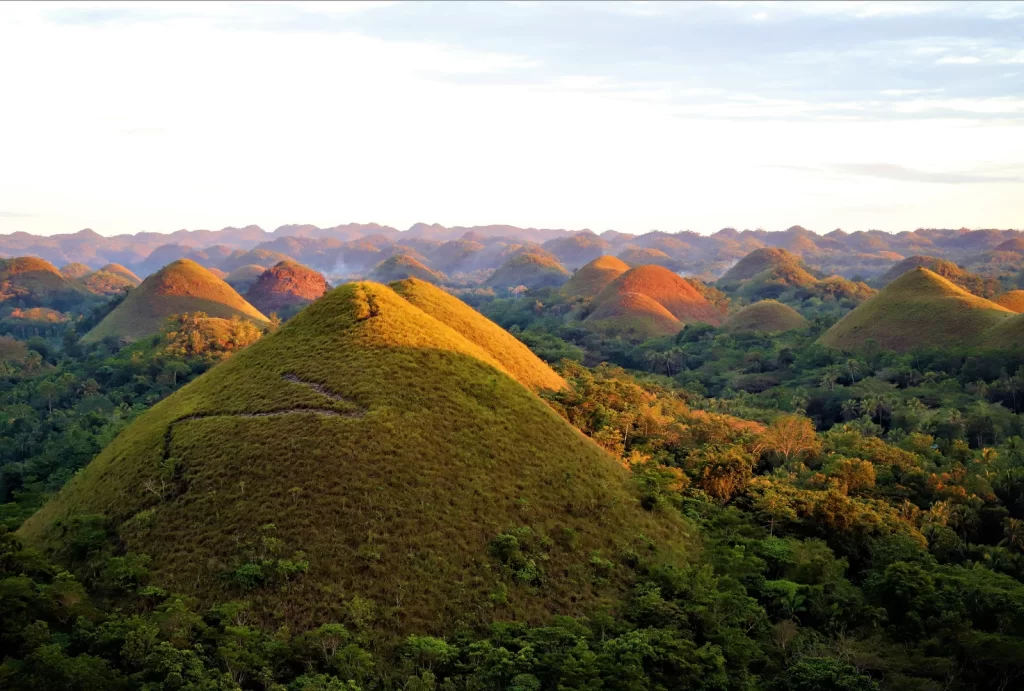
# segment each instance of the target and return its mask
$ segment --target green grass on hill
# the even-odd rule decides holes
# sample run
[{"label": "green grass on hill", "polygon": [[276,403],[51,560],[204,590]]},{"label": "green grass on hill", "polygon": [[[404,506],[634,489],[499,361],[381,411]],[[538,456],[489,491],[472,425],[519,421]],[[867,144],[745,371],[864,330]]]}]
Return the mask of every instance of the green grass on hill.
[{"label": "green grass on hill", "polygon": [[570,297],[585,298],[590,298],[595,296],[619,276],[629,270],[630,266],[620,259],[609,255],[605,255],[597,258],[575,271],[570,279],[562,287],[562,292]]},{"label": "green grass on hill", "polygon": [[1010,310],[970,293],[926,268],[915,268],[893,281],[840,320],[821,337],[820,342],[828,346],[845,349],[853,349],[872,339],[884,348],[902,352],[918,347],[964,345],[977,342],[985,331],[1001,323],[1013,314]]},{"label": "green grass on hill", "polygon": [[783,332],[808,326],[808,321],[793,308],[773,300],[763,300],[742,308],[723,323],[723,329],[736,332]]},{"label": "green grass on hill", "polygon": [[617,292],[604,300],[583,322],[590,329],[608,336],[617,336],[637,340],[641,340],[678,333],[685,325],[657,301],[641,293],[633,292]]},{"label": "green grass on hill", "polygon": [[[202,605],[235,597],[251,602],[263,625],[302,628],[339,618],[356,597],[373,637],[393,640],[410,632],[449,633],[460,623],[478,627],[494,621],[546,622],[558,614],[578,615],[616,604],[631,587],[635,559],[680,563],[689,542],[687,527],[677,514],[643,511],[629,487],[628,472],[533,393],[489,363],[486,351],[382,285],[352,282],[332,291],[272,334],[215,367],[141,416],[20,530],[24,539],[64,559],[66,530],[73,515],[103,514],[129,552],[149,554],[152,583],[197,597]],[[227,575],[245,566],[266,524],[273,524],[282,555],[309,562],[307,571],[281,587],[256,587],[241,594]]]},{"label": "green grass on hill", "polygon": [[150,276],[95,327],[82,338],[83,342],[93,342],[108,337],[133,340],[158,333],[165,327],[167,318],[175,314],[202,312],[209,316],[228,319],[237,316],[261,323],[268,322],[266,317],[241,297],[234,289],[200,265],[190,260],[182,259],[172,263]]},{"label": "green grass on hill", "polygon": [[728,285],[753,279],[764,272],[779,269],[789,270],[798,269],[813,282],[814,278],[803,266],[802,260],[797,256],[783,249],[777,248],[761,248],[752,251],[741,259],[720,278],[719,285]]},{"label": "green grass on hill", "polygon": [[488,319],[456,297],[418,278],[392,283],[391,288],[408,301],[429,315],[456,331],[488,353],[490,363],[503,370],[526,387],[536,391],[544,389],[556,390],[566,388],[566,382],[525,345],[504,329]]}]

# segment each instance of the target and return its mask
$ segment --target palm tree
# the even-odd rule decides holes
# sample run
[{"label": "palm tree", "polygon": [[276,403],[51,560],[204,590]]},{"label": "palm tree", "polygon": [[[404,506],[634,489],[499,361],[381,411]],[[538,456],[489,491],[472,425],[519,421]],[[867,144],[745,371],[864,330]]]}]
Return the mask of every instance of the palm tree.
[{"label": "palm tree", "polygon": [[842,417],[847,422],[854,419],[860,415],[860,405],[858,401],[854,399],[849,399],[842,402],[840,409]]},{"label": "palm tree", "polygon": [[1024,520],[1009,518],[1004,521],[1004,538],[999,544],[1015,549],[1019,551],[1024,551]]}]

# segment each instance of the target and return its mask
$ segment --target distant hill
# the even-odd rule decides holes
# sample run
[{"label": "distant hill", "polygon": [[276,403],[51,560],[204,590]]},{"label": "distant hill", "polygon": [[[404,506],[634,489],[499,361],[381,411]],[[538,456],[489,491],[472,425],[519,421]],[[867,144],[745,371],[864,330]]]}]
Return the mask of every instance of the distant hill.
[{"label": "distant hill", "polygon": [[923,267],[981,297],[992,297],[1000,291],[1000,285],[997,280],[984,278],[965,270],[953,262],[930,256],[915,255],[907,258],[897,263],[889,270],[872,281],[875,286],[882,287],[910,271],[919,267]]},{"label": "distant hill", "polygon": [[793,308],[773,300],[763,300],[744,307],[726,320],[722,326],[724,330],[738,332],[779,332],[802,328],[808,325],[808,321]]},{"label": "distant hill", "polygon": [[255,264],[248,264],[237,268],[222,279],[238,292],[243,295],[248,292],[249,288],[258,281],[259,277],[266,271],[266,267]]},{"label": "distant hill", "polygon": [[25,308],[44,307],[62,311],[67,311],[80,307],[92,297],[81,285],[65,276],[54,266],[45,260],[35,257],[17,257],[6,259],[0,259],[0,307],[8,308],[21,307]]},{"label": "distant hill", "polygon": [[209,316],[228,319],[237,316],[259,323],[266,323],[268,319],[226,283],[195,262],[183,259],[174,262],[146,278],[140,286],[129,293],[128,297],[82,338],[83,342],[93,342],[108,337],[131,341],[160,332],[165,326],[167,318],[175,314],[202,312]]},{"label": "distant hill", "polygon": [[500,266],[486,282],[486,284],[499,290],[504,290],[522,285],[529,289],[561,286],[569,279],[570,275],[554,256],[542,250],[532,250],[512,257]]},{"label": "distant hill", "polygon": [[871,338],[884,348],[903,352],[917,347],[963,345],[972,341],[1013,314],[1010,310],[972,294],[928,269],[916,268],[891,282],[876,295],[870,298],[836,323],[821,337],[820,342],[828,346],[845,349],[857,348]]},{"label": "distant hill", "polygon": [[[560,615],[587,616],[633,592],[636,553],[647,567],[681,566],[690,537],[678,513],[643,510],[624,467],[503,370],[483,348],[383,285],[351,282],[330,292],[276,331],[226,360],[140,416],[19,530],[20,537],[58,559],[67,554],[63,526],[71,515],[103,515],[122,550],[149,555],[149,583],[197,599],[200,606],[244,596],[254,614],[250,625],[299,631],[340,617],[354,597],[388,614],[364,619],[362,633],[384,646],[402,641],[409,633],[446,635],[471,618],[474,627],[507,620],[541,625]],[[238,585],[264,538],[273,539],[278,559],[304,560],[309,565],[284,587],[243,590]],[[411,293],[438,295],[412,282]]]},{"label": "distant hill", "polygon": [[724,318],[724,314],[710,303],[694,285],[671,271],[659,266],[647,265],[633,268],[618,277],[595,297],[594,304],[600,306],[619,294],[632,293],[643,295],[657,302],[682,323],[702,322],[715,325],[720,324]]},{"label": "distant hill", "polygon": [[246,252],[237,252],[219,262],[216,266],[229,274],[239,268],[248,265],[272,266],[283,261],[295,261],[292,257],[278,252],[262,249],[258,249]]},{"label": "distant hill", "polygon": [[764,272],[775,270],[791,270],[804,273],[809,281],[815,278],[804,266],[801,258],[784,249],[776,248],[760,248],[752,251],[741,259],[720,278],[719,284],[729,284],[753,279]]},{"label": "distant hill", "polygon": [[678,333],[685,326],[669,310],[652,298],[639,292],[621,291],[607,297],[583,321],[589,328],[609,336],[619,336],[624,338],[641,340]]},{"label": "distant hill", "polygon": [[93,269],[83,263],[73,262],[60,267],[60,273],[67,278],[72,280],[84,277],[86,275],[93,272]]},{"label": "distant hill", "polygon": [[277,313],[281,318],[287,318],[307,305],[323,296],[329,289],[327,281],[320,273],[292,261],[282,261],[265,271],[249,289],[245,297],[251,304],[265,314]]},{"label": "distant hill", "polygon": [[597,258],[575,271],[571,277],[562,287],[562,292],[569,296],[580,298],[591,298],[595,296],[619,276],[629,270],[630,266],[620,259],[615,257],[606,255]]},{"label": "distant hill", "polygon": [[1024,290],[1013,290],[1002,294],[993,299],[993,302],[1014,312],[1019,313],[1024,312]]},{"label": "distant hill", "polygon": [[129,288],[134,288],[141,284],[141,279],[128,269],[118,264],[109,264],[96,271],[83,276],[78,280],[86,289],[95,294],[106,296],[118,294]]},{"label": "distant hill", "polygon": [[590,232],[581,232],[570,236],[549,240],[542,245],[544,249],[554,255],[563,266],[570,270],[578,268],[605,254],[610,247],[610,243],[598,236]]},{"label": "distant hill", "polygon": [[664,252],[658,249],[641,247],[628,247],[618,254],[618,258],[632,267],[651,264],[662,266],[673,271],[679,271],[682,267],[681,263]]},{"label": "distant hill", "polygon": [[387,283],[408,278],[417,278],[432,283],[444,283],[448,281],[448,277],[443,273],[430,268],[414,257],[406,254],[398,254],[390,257],[376,266],[370,274],[370,279],[383,283]]}]

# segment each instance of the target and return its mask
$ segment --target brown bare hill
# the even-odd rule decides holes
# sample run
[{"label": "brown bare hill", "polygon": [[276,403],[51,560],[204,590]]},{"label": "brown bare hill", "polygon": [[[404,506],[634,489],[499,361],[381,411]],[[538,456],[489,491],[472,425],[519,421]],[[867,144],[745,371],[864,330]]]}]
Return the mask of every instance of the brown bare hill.
[{"label": "brown bare hill", "polygon": [[1000,295],[993,300],[995,303],[1012,311],[1018,313],[1024,312],[1024,290],[1013,290]]},{"label": "brown bare hill", "polygon": [[[720,324],[724,317],[723,313],[709,302],[692,284],[666,268],[653,265],[646,265],[631,269],[618,277],[593,299],[597,309],[617,296],[627,293],[635,293],[645,296],[658,303],[683,324],[701,322],[716,325]],[[620,306],[626,306],[628,301],[619,300]]]},{"label": "brown bare hill", "polygon": [[248,292],[249,288],[257,282],[262,274],[266,271],[266,267],[255,264],[249,264],[237,268],[225,277],[224,281],[241,294]]},{"label": "brown bare hill", "polygon": [[566,382],[525,345],[504,329],[488,319],[458,298],[427,282],[412,278],[390,284],[391,288],[409,302],[454,330],[487,352],[501,369],[531,390],[559,390],[567,387]]},{"label": "brown bare hill", "polygon": [[444,283],[448,281],[448,277],[444,273],[431,269],[414,257],[407,254],[396,254],[378,264],[369,275],[373,280],[384,283],[402,280],[409,278],[416,278],[433,283]]},{"label": "brown bare hill", "polygon": [[549,287],[559,287],[569,279],[570,274],[552,254],[539,249],[532,249],[509,259],[497,269],[486,282],[487,285],[500,290],[505,290],[522,285],[531,290]]},{"label": "brown bare hill", "polygon": [[83,342],[93,342],[109,337],[130,341],[161,332],[170,316],[177,314],[202,312],[211,317],[230,319],[236,316],[260,323],[269,321],[262,313],[246,301],[225,282],[191,260],[183,259],[174,262],[146,278],[140,286],[129,293],[128,297],[82,338]]},{"label": "brown bare hill", "polygon": [[602,302],[584,321],[588,328],[606,335],[641,340],[675,334],[683,328],[684,324],[662,305],[655,300],[641,293],[625,291],[615,293]]},{"label": "brown bare hill", "polygon": [[[631,560],[681,565],[689,539],[686,525],[676,512],[647,512],[641,507],[620,464],[499,367],[485,350],[383,285],[352,282],[335,289],[273,333],[221,363],[138,418],[20,530],[21,537],[58,559],[68,561],[66,528],[75,515],[102,515],[127,551],[150,556],[151,584],[196,597],[202,605],[239,597],[251,602],[256,625],[300,630],[339,618],[355,597],[376,616],[366,618],[368,635],[379,642],[402,640],[409,633],[452,634],[458,625],[486,626],[495,621],[549,622],[557,615],[580,615],[620,604],[636,582]],[[270,523],[283,559],[303,559],[309,567],[282,587],[259,587],[243,592],[239,583]],[[605,560],[595,578],[595,556]]]},{"label": "brown bare hill", "polygon": [[763,300],[742,308],[723,323],[723,329],[734,332],[782,332],[802,328],[808,325],[808,321],[793,308],[773,300]]},{"label": "brown bare hill", "polygon": [[972,294],[928,269],[917,268],[907,272],[860,305],[834,325],[821,337],[820,342],[828,346],[844,349],[855,349],[871,339],[883,348],[903,352],[919,347],[961,345],[976,341],[982,333],[1007,319],[1013,313],[1006,308]]},{"label": "brown bare hill", "polygon": [[594,297],[612,282],[630,268],[623,260],[612,256],[606,255],[597,258],[575,271],[570,279],[562,287],[562,292],[570,297],[585,298]]},{"label": "brown bare hill", "polygon": [[326,279],[318,272],[292,261],[282,261],[264,272],[246,293],[246,299],[264,314],[276,313],[283,318],[289,317],[307,305],[323,296],[330,289]]}]

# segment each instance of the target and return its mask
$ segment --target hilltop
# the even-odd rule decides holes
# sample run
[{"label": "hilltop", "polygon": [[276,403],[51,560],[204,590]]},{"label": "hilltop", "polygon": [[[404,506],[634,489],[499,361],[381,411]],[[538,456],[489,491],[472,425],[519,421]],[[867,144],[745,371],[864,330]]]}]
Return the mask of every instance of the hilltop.
[{"label": "hilltop", "polygon": [[907,258],[897,263],[887,271],[872,281],[875,285],[882,287],[910,271],[919,267],[925,268],[976,295],[990,298],[999,291],[998,280],[988,279],[968,271],[950,261],[930,256],[916,255]]},{"label": "hilltop", "polygon": [[174,262],[146,278],[140,286],[129,293],[128,297],[82,338],[83,342],[93,342],[109,337],[125,340],[135,340],[161,331],[166,324],[167,317],[177,314],[203,312],[209,316],[228,319],[237,316],[259,323],[266,323],[268,319],[226,283],[195,262],[183,259]]},{"label": "hilltop", "polygon": [[1002,294],[994,298],[993,302],[1014,312],[1020,313],[1024,312],[1024,290],[1013,290]]},{"label": "hilltop", "polygon": [[91,297],[85,289],[63,274],[52,264],[36,257],[15,257],[7,259],[0,259],[0,303],[5,307],[44,307],[62,311],[66,311],[80,306]]},{"label": "hilltop", "polygon": [[257,282],[262,274],[266,271],[266,267],[255,264],[248,264],[237,268],[222,279],[238,292],[244,295],[249,289],[253,285]]},{"label": "hilltop", "polygon": [[265,271],[250,288],[246,294],[246,299],[254,306],[265,314],[277,313],[280,317],[288,317],[325,294],[330,289],[326,279],[318,272],[292,261],[282,261]]},{"label": "hilltop", "polygon": [[80,278],[94,272],[91,268],[85,264],[78,262],[73,262],[65,265],[60,268],[60,273],[67,278],[72,280]]},{"label": "hilltop", "polygon": [[805,268],[801,259],[797,256],[784,249],[776,248],[760,248],[752,251],[741,259],[720,278],[719,283],[725,285],[753,279],[764,272],[779,270],[795,271],[799,277],[805,280],[815,279]]},{"label": "hilltop", "polygon": [[650,264],[659,265],[674,271],[679,271],[682,267],[681,262],[671,257],[660,249],[630,246],[618,254],[618,258],[627,264],[632,267]]},{"label": "hilltop", "polygon": [[444,283],[448,281],[448,277],[444,274],[430,268],[414,257],[407,254],[396,254],[378,264],[369,275],[373,280],[384,283],[401,280],[408,278],[416,278],[433,283]]},{"label": "hilltop", "polygon": [[714,325],[721,324],[724,315],[706,299],[694,285],[666,268],[654,265],[647,265],[633,268],[618,277],[595,297],[594,305],[601,306],[620,295],[628,293],[636,293],[647,297],[661,305],[673,316],[682,323],[703,322]]},{"label": "hilltop", "polygon": [[543,249],[555,256],[558,261],[569,270],[578,268],[605,254],[610,247],[610,243],[593,233],[584,231],[566,237],[549,240],[543,244]]},{"label": "hilltop", "polygon": [[962,345],[977,339],[984,331],[997,325],[1012,314],[1010,310],[972,294],[928,269],[916,268],[904,274],[853,310],[834,325],[821,337],[820,342],[828,346],[845,349],[857,348],[871,338],[883,348],[905,352],[916,347]]},{"label": "hilltop", "polygon": [[109,264],[96,271],[79,278],[79,283],[92,293],[105,296],[118,294],[129,288],[134,288],[141,284],[141,279],[128,269],[120,265],[114,264]]},{"label": "hilltop", "polygon": [[773,300],[762,300],[741,309],[724,322],[723,329],[736,332],[779,332],[802,328],[808,325],[808,321],[793,308]]},{"label": "hilltop", "polygon": [[489,354],[501,369],[528,388],[536,391],[545,389],[556,390],[566,388],[565,381],[510,333],[485,317],[458,298],[425,281],[413,278],[391,284],[392,289],[413,305],[457,332]]},{"label": "hilltop", "polygon": [[554,256],[544,250],[533,249],[512,257],[498,268],[485,284],[500,290],[504,290],[522,285],[531,290],[548,287],[558,287],[567,281],[570,275]]},{"label": "hilltop", "polygon": [[562,292],[571,297],[584,298],[594,297],[619,276],[628,271],[630,267],[621,259],[606,255],[597,258],[575,271],[571,277],[562,287]]},{"label": "hilltop", "polygon": [[599,304],[596,309],[587,316],[584,322],[589,328],[610,336],[618,336],[640,340],[678,333],[685,325],[657,301],[641,293],[629,291],[621,291],[610,296]]},{"label": "hilltop", "polygon": [[[255,625],[298,630],[337,620],[354,604],[374,614],[362,620],[371,639],[389,642],[411,633],[452,634],[459,623],[476,628],[495,621],[550,622],[554,616],[588,614],[620,602],[635,578],[631,563],[680,563],[689,531],[675,512],[647,512],[629,488],[627,470],[503,370],[487,351],[383,285],[351,282],[332,291],[273,333],[221,363],[138,418],[20,529],[20,536],[58,559],[69,559],[65,530],[74,515],[103,515],[120,547],[148,557],[151,584],[197,598],[201,605],[241,598],[251,603]],[[260,584],[259,574],[292,574],[283,588]]]}]

